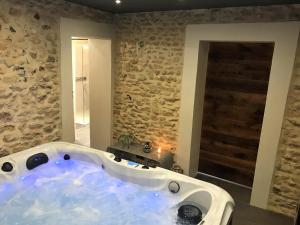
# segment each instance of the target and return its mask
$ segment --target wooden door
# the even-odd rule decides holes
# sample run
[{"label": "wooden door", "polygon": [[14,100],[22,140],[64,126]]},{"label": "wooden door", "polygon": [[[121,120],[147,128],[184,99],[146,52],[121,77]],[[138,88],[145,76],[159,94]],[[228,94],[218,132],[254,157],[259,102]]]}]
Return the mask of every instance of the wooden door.
[{"label": "wooden door", "polygon": [[242,184],[252,186],[264,112],[271,64],[274,46],[272,43],[244,43],[214,42],[210,44],[205,94],[199,163],[199,171],[205,173]]}]

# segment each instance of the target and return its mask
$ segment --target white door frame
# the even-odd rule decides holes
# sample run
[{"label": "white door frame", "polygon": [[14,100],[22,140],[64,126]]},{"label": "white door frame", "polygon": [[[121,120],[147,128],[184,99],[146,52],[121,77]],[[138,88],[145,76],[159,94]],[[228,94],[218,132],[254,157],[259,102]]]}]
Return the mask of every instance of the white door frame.
[{"label": "white door frame", "polygon": [[204,92],[208,50],[207,45],[211,41],[258,42],[274,42],[274,49],[264,116],[261,133],[251,198],[251,204],[261,208],[266,208],[271,188],[278,148],[288,92],[292,75],[299,32],[300,23],[296,22],[285,22],[283,23],[256,23],[224,24],[212,24],[188,25],[186,29],[186,34],[184,54],[184,64],[182,81],[180,114],[178,140],[178,150],[177,161],[183,168],[186,174],[193,176],[197,173],[200,147],[201,127],[204,97]]},{"label": "white door frame", "polygon": [[[110,40],[113,42],[114,36],[114,29],[113,25],[109,24],[103,24],[94,22],[70,19],[68,18],[61,18],[60,23],[60,36],[61,52],[60,56],[61,68],[61,106],[62,128],[62,140],[68,142],[75,142],[74,120],[73,97],[73,91],[72,68],[72,45],[71,41],[73,37],[88,38],[86,39],[92,38]],[[108,136],[112,137],[112,111],[111,113],[111,117],[106,119],[111,120],[109,121],[110,127],[107,128]],[[110,110],[112,107],[112,100],[102,107]],[[110,86],[113,91],[113,80],[114,75],[111,67],[111,81]],[[112,99],[113,92],[111,92],[109,97]],[[111,52],[113,53],[113,49]]]}]

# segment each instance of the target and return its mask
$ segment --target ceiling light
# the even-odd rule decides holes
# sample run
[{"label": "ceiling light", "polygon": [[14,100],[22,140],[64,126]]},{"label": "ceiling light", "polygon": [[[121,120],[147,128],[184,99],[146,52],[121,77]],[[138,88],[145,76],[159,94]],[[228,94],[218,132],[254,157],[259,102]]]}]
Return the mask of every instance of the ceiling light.
[{"label": "ceiling light", "polygon": [[121,0],[115,0],[116,5],[117,4],[121,4]]}]

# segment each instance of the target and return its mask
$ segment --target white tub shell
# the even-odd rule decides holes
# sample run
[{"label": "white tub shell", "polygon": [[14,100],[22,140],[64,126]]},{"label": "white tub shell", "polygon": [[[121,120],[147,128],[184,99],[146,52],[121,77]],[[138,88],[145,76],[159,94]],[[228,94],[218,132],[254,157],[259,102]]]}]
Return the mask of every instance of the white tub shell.
[{"label": "white tub shell", "polygon": [[[28,170],[26,167],[26,160],[31,156],[37,153],[43,153],[47,154],[50,160],[54,160],[66,154],[71,155],[71,158],[92,162],[100,166],[104,166],[105,169],[110,175],[121,178],[127,181],[139,184],[158,191],[163,191],[168,192],[171,198],[175,198],[179,205],[183,201],[193,202],[200,205],[206,209],[207,213],[199,225],[229,225],[231,220],[234,207],[234,202],[231,196],[224,190],[212,184],[170,171],[159,167],[155,168],[143,169],[141,165],[134,167],[128,164],[128,160],[123,160],[120,162],[115,162],[113,154],[107,152],[78,145],[62,142],[54,142],[52,143],[44,144],[36,147],[0,158],[0,167],[5,162],[11,162],[14,167],[13,171],[9,172],[0,171],[0,184],[8,180],[12,180],[22,175]],[[180,191],[176,194],[171,193],[168,188],[168,184],[172,181],[177,181],[180,185]]]}]

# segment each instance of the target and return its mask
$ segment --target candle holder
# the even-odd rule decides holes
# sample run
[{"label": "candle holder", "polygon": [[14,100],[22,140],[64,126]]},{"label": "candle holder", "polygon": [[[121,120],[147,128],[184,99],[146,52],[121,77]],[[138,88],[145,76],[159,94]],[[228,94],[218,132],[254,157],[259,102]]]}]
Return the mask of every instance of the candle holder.
[{"label": "candle holder", "polygon": [[143,151],[146,153],[150,153],[152,149],[151,144],[150,142],[146,142],[144,145]]}]

